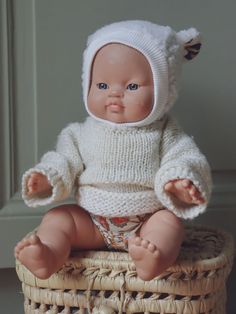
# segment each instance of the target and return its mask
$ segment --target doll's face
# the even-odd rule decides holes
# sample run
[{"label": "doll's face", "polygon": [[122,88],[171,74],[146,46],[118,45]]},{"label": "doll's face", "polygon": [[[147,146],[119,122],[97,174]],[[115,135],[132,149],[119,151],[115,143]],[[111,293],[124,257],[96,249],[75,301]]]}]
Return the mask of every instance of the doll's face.
[{"label": "doll's face", "polygon": [[115,43],[106,45],[99,50],[94,59],[91,75],[91,83],[88,98],[88,107],[91,113],[97,117],[117,123],[121,123],[136,122],[142,120],[149,115],[153,107],[154,93],[152,72],[149,64],[146,58],[137,50],[122,44]]}]

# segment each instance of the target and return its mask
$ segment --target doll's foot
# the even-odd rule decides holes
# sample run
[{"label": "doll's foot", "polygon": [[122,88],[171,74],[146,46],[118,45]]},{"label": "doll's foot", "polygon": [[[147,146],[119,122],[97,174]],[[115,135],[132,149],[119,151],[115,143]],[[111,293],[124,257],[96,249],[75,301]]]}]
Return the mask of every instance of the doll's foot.
[{"label": "doll's foot", "polygon": [[159,268],[158,266],[160,257],[160,253],[156,246],[148,241],[149,240],[142,239],[141,237],[135,236],[137,237],[131,237],[129,240],[129,253],[135,264],[137,272],[138,277],[139,277],[144,280],[150,280],[157,276],[160,272]]},{"label": "doll's foot", "polygon": [[50,248],[41,242],[40,238],[36,235],[32,235],[31,237],[25,238],[16,245],[15,250],[15,257],[27,268],[37,277],[41,279],[46,279],[50,277],[55,271],[56,260],[55,256]]}]

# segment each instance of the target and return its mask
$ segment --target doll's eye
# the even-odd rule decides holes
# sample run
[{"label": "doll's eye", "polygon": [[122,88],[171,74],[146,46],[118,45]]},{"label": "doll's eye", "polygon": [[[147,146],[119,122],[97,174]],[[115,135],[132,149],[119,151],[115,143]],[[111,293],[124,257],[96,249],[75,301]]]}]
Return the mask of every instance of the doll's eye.
[{"label": "doll's eye", "polygon": [[139,85],[135,83],[130,83],[127,87],[128,90],[137,90],[139,87]]},{"label": "doll's eye", "polygon": [[104,83],[98,83],[97,86],[99,89],[104,89],[102,90],[108,89],[108,84]]}]

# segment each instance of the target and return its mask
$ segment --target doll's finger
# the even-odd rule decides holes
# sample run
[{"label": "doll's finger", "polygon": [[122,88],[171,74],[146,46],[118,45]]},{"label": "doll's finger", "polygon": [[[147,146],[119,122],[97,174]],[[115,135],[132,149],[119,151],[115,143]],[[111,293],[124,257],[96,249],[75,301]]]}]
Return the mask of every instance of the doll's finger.
[{"label": "doll's finger", "polygon": [[31,174],[30,179],[32,182],[39,182],[43,180],[44,177],[45,176],[40,173],[35,172]]},{"label": "doll's finger", "polygon": [[199,205],[201,204],[204,203],[200,200],[196,199],[192,201],[194,203],[192,204]]},{"label": "doll's finger", "polygon": [[194,186],[193,193],[192,195],[194,199],[199,200],[201,200],[202,202],[203,199],[201,195],[201,194],[198,189]]},{"label": "doll's finger", "polygon": [[206,201],[204,199],[200,194],[200,192],[198,195],[193,197],[193,200],[194,204],[202,204]]},{"label": "doll's finger", "polygon": [[33,178],[37,178],[38,174],[39,173],[33,172],[30,177],[30,178],[35,179]]},{"label": "doll's finger", "polygon": [[194,185],[190,188],[189,193],[192,197],[197,197],[198,194],[198,190],[197,189]]},{"label": "doll's finger", "polygon": [[28,195],[32,193],[32,188],[33,187],[29,186],[27,188],[27,193]]},{"label": "doll's finger", "polygon": [[28,185],[28,190],[32,192],[36,190],[38,186],[38,182],[36,181],[31,181]]},{"label": "doll's finger", "polygon": [[28,182],[27,187],[27,191],[28,195],[30,193],[32,193],[33,189],[32,183],[30,182]]},{"label": "doll's finger", "polygon": [[194,201],[199,201],[197,200],[203,201],[205,200],[201,197],[201,194],[197,188],[195,188],[197,187],[193,185],[190,190],[189,193]]},{"label": "doll's finger", "polygon": [[28,180],[28,185],[33,186],[31,185],[35,185],[33,184],[38,181],[37,175],[33,173],[33,175],[32,173]]},{"label": "doll's finger", "polygon": [[40,179],[40,174],[38,173],[32,173],[30,177],[30,180],[33,182],[37,181],[36,182]]},{"label": "doll's finger", "polygon": [[193,185],[191,181],[190,180],[190,184],[189,187],[191,188],[187,188],[185,191],[186,199],[189,204],[194,203],[198,200],[198,191],[194,185]]},{"label": "doll's finger", "polygon": [[27,195],[30,196],[34,195],[35,191],[31,188],[30,187],[27,191]]},{"label": "doll's finger", "polygon": [[192,186],[190,190],[189,189],[189,194],[193,201],[197,201],[199,196],[198,190],[194,187],[196,186]]},{"label": "doll's finger", "polygon": [[44,185],[45,180],[45,176],[41,175],[43,174],[37,173],[33,173],[31,176],[31,181],[29,181],[33,184],[31,185],[37,187],[42,185],[43,183]]},{"label": "doll's finger", "polygon": [[182,186],[185,188],[189,188],[191,185],[191,181],[187,179],[184,179],[182,182]]},{"label": "doll's finger", "polygon": [[32,184],[32,176],[30,176],[27,181],[27,186],[31,186]]},{"label": "doll's finger", "polygon": [[37,179],[33,177],[30,177],[29,181],[28,179],[28,185],[31,186],[35,185],[37,183]]},{"label": "doll's finger", "polygon": [[198,201],[200,204],[205,203],[205,200],[201,195],[198,199]]},{"label": "doll's finger", "polygon": [[199,199],[195,196],[192,196],[192,202],[196,204],[199,203]]},{"label": "doll's finger", "polygon": [[191,185],[191,181],[187,180],[176,180],[174,184],[177,191],[177,193],[181,193],[185,195],[185,197],[189,198],[189,189]]},{"label": "doll's finger", "polygon": [[165,190],[168,191],[168,192],[172,190],[174,186],[173,182],[168,182],[165,186]]}]

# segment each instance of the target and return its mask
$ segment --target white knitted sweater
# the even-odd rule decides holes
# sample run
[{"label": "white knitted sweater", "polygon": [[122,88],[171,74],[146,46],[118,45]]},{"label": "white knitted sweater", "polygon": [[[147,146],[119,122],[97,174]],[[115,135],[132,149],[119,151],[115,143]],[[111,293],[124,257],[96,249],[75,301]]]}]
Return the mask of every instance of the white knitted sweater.
[{"label": "white knitted sweater", "polygon": [[[161,208],[165,207],[172,211],[178,216],[184,218],[193,218],[205,210],[211,191],[211,178],[208,163],[191,138],[186,135],[172,118],[166,117],[148,126],[142,127],[129,127],[119,128],[102,123],[90,117],[83,123],[77,123],[71,124],[60,133],[56,150],[45,154],[39,164],[25,173],[23,177],[23,197],[27,205],[33,207],[51,204],[69,197],[76,187],[77,203],[91,213],[108,217],[121,216],[130,216],[153,212]],[[191,180],[200,191],[207,203],[182,208],[178,207],[177,202],[164,191],[164,185],[169,181],[178,178],[186,178]],[[29,175],[34,171],[46,174],[53,187],[52,196],[44,198],[36,198],[28,197],[26,193],[26,181]]]}]

